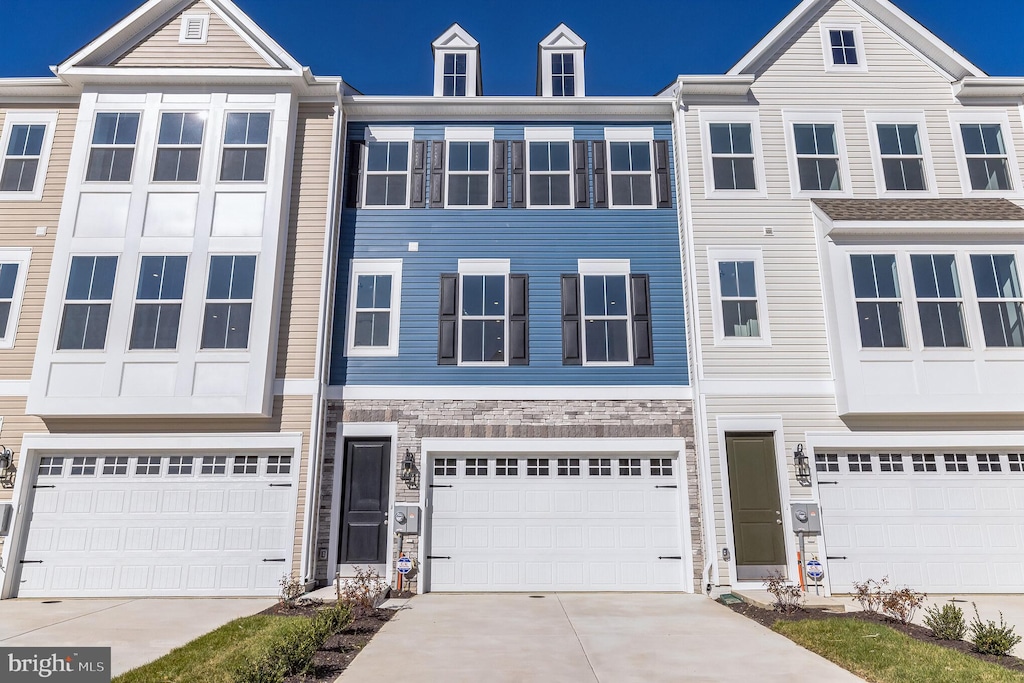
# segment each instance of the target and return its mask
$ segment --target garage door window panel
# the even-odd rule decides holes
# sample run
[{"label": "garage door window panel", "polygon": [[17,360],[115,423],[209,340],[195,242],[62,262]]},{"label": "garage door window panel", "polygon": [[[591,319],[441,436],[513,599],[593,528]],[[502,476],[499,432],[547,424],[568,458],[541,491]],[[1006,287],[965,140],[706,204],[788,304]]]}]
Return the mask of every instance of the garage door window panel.
[{"label": "garage door window panel", "polygon": [[588,464],[589,475],[601,477],[606,476],[611,476],[612,472],[611,459],[603,458],[590,458]]},{"label": "garage door window panel", "polygon": [[891,454],[883,453],[879,455],[879,471],[885,473],[900,473],[904,472],[903,456],[900,454]]},{"label": "garage door window panel", "polygon": [[976,455],[976,460],[978,472],[1003,472],[1000,454],[984,454],[980,453]]},{"label": "garage door window panel", "polygon": [[848,471],[852,473],[872,472],[871,454],[847,454]]},{"label": "garage door window panel", "polygon": [[248,345],[256,262],[256,256],[252,255],[211,256],[202,337],[202,349],[246,349]]},{"label": "garage door window panel", "polygon": [[922,473],[937,472],[936,456],[933,454],[912,454],[911,458],[913,466],[913,471]]},{"label": "garage door window panel", "polygon": [[862,348],[893,348],[906,347],[902,317],[902,303],[895,254],[854,254],[850,256]]},{"label": "garage door window panel", "polygon": [[519,463],[518,459],[502,458],[497,458],[495,466],[495,476],[518,476],[519,470]]},{"label": "garage door window panel", "polygon": [[193,474],[193,456],[171,456],[169,459],[167,475],[173,475],[188,476]]},{"label": "garage door window panel", "polygon": [[528,458],[527,463],[526,472],[527,476],[550,476],[550,464],[549,459],[545,458],[540,459],[534,458]]},{"label": "garage door window panel", "polygon": [[968,472],[969,470],[967,455],[968,454],[963,453],[959,454],[944,454],[943,459],[946,472]]},{"label": "garage door window panel", "polygon": [[286,475],[291,473],[291,456],[273,456],[268,456],[266,468],[266,474],[271,475]]},{"label": "garage door window panel", "polygon": [[618,471],[619,475],[624,477],[635,476],[637,477],[642,476],[640,459],[618,459]]},{"label": "garage door window panel", "polygon": [[70,476],[95,476],[97,469],[97,457],[91,456],[77,456],[72,459],[70,470]]},{"label": "garage door window panel", "polygon": [[129,460],[129,456],[105,456],[103,460],[102,474],[110,476],[124,476],[128,474]]},{"label": "garage door window panel", "polygon": [[434,477],[451,476],[457,476],[457,468],[456,459],[452,458],[439,458],[434,461]]},{"label": "garage door window panel", "polygon": [[135,474],[144,476],[155,475],[159,475],[161,471],[161,456],[139,456],[137,459]]},{"label": "garage door window panel", "polygon": [[117,264],[117,256],[73,256],[69,273],[58,345],[58,350],[100,350],[104,348]]},{"label": "garage door window panel", "polygon": [[227,471],[227,456],[203,456],[200,474],[205,475],[224,475]]},{"label": "garage door window panel", "polygon": [[187,262],[187,256],[142,256],[130,343],[130,349],[175,349],[177,343]]},{"label": "garage door window panel", "polygon": [[963,314],[963,301],[954,254],[914,254],[910,256],[924,347],[967,347],[968,343]]},{"label": "garage door window panel", "polygon": [[1021,317],[1024,312],[1024,299],[1021,289],[1015,254],[971,254],[971,262],[986,346],[991,347],[1024,347],[1024,322]]},{"label": "garage door window panel", "polygon": [[834,453],[815,453],[815,466],[816,472],[827,472],[834,473],[839,472],[839,455]]},{"label": "garage door window panel", "polygon": [[651,476],[673,476],[672,459],[668,458],[653,458],[649,460]]},{"label": "garage door window panel", "polygon": [[580,459],[576,458],[560,458],[558,461],[558,465],[557,472],[558,476],[580,476]]},{"label": "garage door window panel", "polygon": [[254,475],[258,474],[259,459],[258,456],[235,456],[233,460],[233,464],[232,473],[238,475]]},{"label": "garage door window panel", "polygon": [[470,458],[466,460],[465,471],[466,476],[488,476],[488,460],[485,458]]}]

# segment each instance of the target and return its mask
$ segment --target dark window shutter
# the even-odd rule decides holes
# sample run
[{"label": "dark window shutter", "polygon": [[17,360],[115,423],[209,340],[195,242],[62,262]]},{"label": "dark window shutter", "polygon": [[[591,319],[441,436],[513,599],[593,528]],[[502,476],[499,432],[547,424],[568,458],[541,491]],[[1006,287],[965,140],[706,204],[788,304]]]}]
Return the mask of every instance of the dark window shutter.
[{"label": "dark window shutter", "polygon": [[412,208],[424,208],[426,205],[425,186],[426,172],[426,141],[413,141],[412,146],[411,193],[411,199],[410,204]]},{"label": "dark window shutter", "polygon": [[632,316],[634,351],[634,365],[654,365],[650,308],[649,285],[649,276],[645,274],[631,274]]},{"label": "dark window shutter", "polygon": [[561,279],[562,323],[563,365],[582,365],[580,298],[579,294],[580,276],[575,274],[562,274]]},{"label": "dark window shutter", "polygon": [[594,188],[594,204],[596,208],[608,208],[608,197],[607,199],[608,186],[606,156],[606,142],[602,141],[594,141],[593,146]]},{"label": "dark window shutter", "polygon": [[509,365],[529,365],[529,309],[528,274],[510,274],[509,279],[509,301],[510,305],[509,316]]},{"label": "dark window shutter", "polygon": [[574,166],[575,202],[575,208],[589,208],[590,204],[588,180],[588,151],[587,142],[583,140],[575,140],[573,144]]},{"label": "dark window shutter", "polygon": [[668,142],[665,140],[657,140],[654,142],[655,158],[655,176],[657,203],[657,208],[671,208],[672,204],[671,199],[671,195],[670,178],[668,160]]},{"label": "dark window shutter", "polygon": [[512,162],[511,166],[512,174],[512,200],[511,204],[513,208],[525,208],[527,204],[525,195],[526,191],[525,154],[525,141],[512,141],[511,145],[512,149]]},{"label": "dark window shutter", "polygon": [[438,365],[457,365],[457,331],[458,317],[457,313],[458,291],[458,274],[441,274],[440,279],[439,308]]},{"label": "dark window shutter", "polygon": [[441,140],[434,140],[431,144],[430,183],[430,206],[434,208],[443,208],[445,203],[444,187],[445,169],[445,142]]},{"label": "dark window shutter", "polygon": [[492,206],[495,208],[506,208],[508,205],[507,188],[507,143],[504,141],[493,141],[493,189]]},{"label": "dark window shutter", "polygon": [[348,146],[348,163],[346,175],[346,199],[345,204],[347,208],[357,208],[361,206],[363,169],[362,164],[363,152],[365,145],[364,141],[351,140]]}]

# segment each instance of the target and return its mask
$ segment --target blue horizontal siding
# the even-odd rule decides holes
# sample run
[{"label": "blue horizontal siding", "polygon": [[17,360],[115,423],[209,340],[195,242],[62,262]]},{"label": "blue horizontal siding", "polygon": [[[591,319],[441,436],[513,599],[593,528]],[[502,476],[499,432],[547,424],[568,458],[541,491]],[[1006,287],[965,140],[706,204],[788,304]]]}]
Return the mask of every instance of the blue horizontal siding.
[{"label": "blue horizontal siding", "polygon": [[[534,386],[617,385],[685,386],[689,384],[677,217],[675,209],[610,210],[606,209],[510,209],[446,210],[442,209],[344,210],[342,217],[334,333],[331,362],[332,385],[491,385]],[[458,259],[497,258],[510,259],[512,272],[529,274],[530,360],[529,366],[491,367],[437,366],[439,275],[458,271]],[[577,259],[587,259],[630,258],[632,272],[650,275],[654,365],[633,367],[562,366],[560,275],[577,272]],[[378,358],[344,356],[350,259],[403,259],[399,356]],[[566,122],[542,123],[494,123],[495,139],[522,139],[524,126],[570,126]],[[414,126],[416,139],[443,139],[445,124],[433,123],[388,122],[392,125]],[[606,123],[574,124],[575,139],[602,140]],[[669,123],[610,124],[606,125],[653,125],[656,139],[671,139]],[[362,140],[365,123],[350,124],[349,137]],[[409,242],[418,242],[418,252],[408,251]]]}]

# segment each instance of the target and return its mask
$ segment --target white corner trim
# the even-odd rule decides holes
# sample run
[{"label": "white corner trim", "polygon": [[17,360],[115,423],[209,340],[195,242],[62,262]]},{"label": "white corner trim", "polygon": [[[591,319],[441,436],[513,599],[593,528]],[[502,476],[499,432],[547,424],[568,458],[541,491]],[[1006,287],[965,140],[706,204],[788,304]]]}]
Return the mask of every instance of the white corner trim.
[{"label": "white corner trim", "polygon": [[307,379],[285,379],[279,378],[274,381],[274,396],[312,396],[316,394],[318,383],[315,378]]},{"label": "white corner trim", "polygon": [[502,400],[518,401],[579,400],[691,400],[694,394],[689,386],[674,385],[656,386],[619,385],[607,386],[459,386],[415,385],[336,385],[326,388],[325,397],[329,400]]},{"label": "white corner trim", "polygon": [[0,396],[5,397],[27,397],[29,392],[30,380],[0,380]]}]

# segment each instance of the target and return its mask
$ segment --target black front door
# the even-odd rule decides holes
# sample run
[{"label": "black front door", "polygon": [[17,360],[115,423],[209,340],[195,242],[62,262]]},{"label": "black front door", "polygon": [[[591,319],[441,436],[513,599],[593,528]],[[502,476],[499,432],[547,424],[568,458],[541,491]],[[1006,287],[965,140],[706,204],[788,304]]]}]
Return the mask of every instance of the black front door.
[{"label": "black front door", "polygon": [[389,480],[391,449],[389,439],[349,440],[346,445],[342,486],[341,528],[338,564],[385,564],[387,557],[387,514],[389,503]]}]

